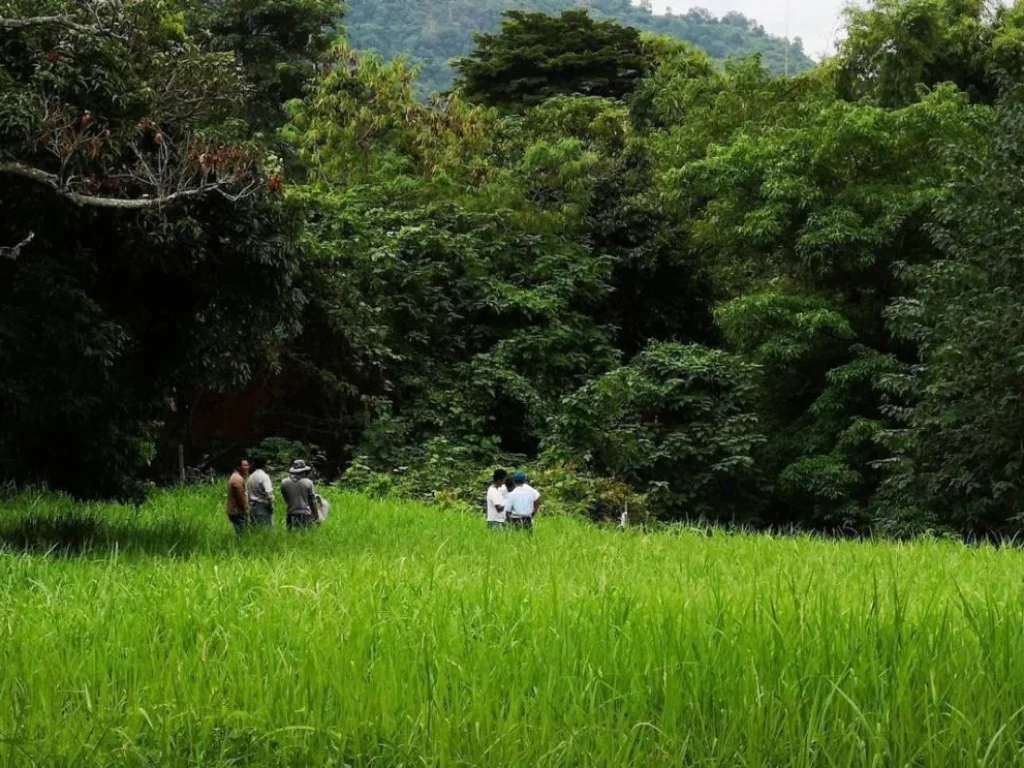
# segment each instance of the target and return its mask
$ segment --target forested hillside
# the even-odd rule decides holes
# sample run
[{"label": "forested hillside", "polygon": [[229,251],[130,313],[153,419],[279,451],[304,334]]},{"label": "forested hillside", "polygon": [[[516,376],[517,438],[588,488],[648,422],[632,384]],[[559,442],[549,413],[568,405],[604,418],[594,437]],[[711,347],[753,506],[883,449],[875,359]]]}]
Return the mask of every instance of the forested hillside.
[{"label": "forested hillside", "polygon": [[142,0],[0,0],[0,478],[16,484],[43,482],[82,496],[139,495],[139,481],[175,479],[180,455],[189,467],[223,469],[241,452],[306,457],[368,492],[478,503],[485,473],[496,465],[528,467],[548,493],[594,519],[618,515],[627,504],[635,519],[688,520],[829,531],[1019,533],[1024,517],[1024,334],[1019,295],[1024,279],[1024,3],[992,11],[983,0],[883,0],[848,15],[848,36],[836,58],[796,77],[779,77],[754,59],[721,67],[698,48],[583,14],[513,14],[459,63],[456,90],[435,103],[418,99],[413,66],[358,52],[330,22],[341,12],[335,0]]},{"label": "forested hillside", "polygon": [[555,15],[569,9],[586,8],[595,16],[610,18],[643,31],[687,41],[703,49],[716,60],[760,54],[768,68],[774,73],[797,73],[808,69],[814,64],[804,53],[799,40],[791,43],[770,35],[755,21],[735,12],[720,19],[698,7],[685,14],[670,15],[652,13],[650,3],[635,4],[628,0],[429,0],[348,0],[344,23],[353,47],[378,52],[387,59],[406,53],[423,66],[418,89],[425,94],[447,90],[452,82],[451,61],[466,55],[473,48],[472,33],[494,33],[500,26],[502,13],[509,10],[537,11]]}]

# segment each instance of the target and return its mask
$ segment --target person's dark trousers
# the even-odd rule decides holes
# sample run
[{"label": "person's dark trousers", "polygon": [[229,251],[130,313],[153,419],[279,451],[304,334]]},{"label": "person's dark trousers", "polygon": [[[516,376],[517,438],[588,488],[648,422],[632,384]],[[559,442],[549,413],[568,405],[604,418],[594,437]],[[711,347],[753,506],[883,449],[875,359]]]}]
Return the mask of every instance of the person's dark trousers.
[{"label": "person's dark trousers", "polygon": [[487,521],[488,528],[492,530],[503,531],[506,529],[506,523],[499,521]]},{"label": "person's dark trousers", "polygon": [[273,508],[271,504],[257,503],[252,504],[250,512],[253,524],[257,526],[273,527]]},{"label": "person's dark trousers", "polygon": [[293,514],[289,513],[287,516],[287,528],[290,530],[295,530],[310,527],[312,527],[316,519],[314,515],[310,514]]},{"label": "person's dark trousers", "polygon": [[228,518],[235,530],[236,534],[241,534],[248,525],[250,521],[248,515],[241,513],[240,514],[228,515]]},{"label": "person's dark trousers", "polygon": [[509,520],[509,524],[513,530],[521,530],[532,534],[533,528],[533,521],[532,517],[511,517]]}]

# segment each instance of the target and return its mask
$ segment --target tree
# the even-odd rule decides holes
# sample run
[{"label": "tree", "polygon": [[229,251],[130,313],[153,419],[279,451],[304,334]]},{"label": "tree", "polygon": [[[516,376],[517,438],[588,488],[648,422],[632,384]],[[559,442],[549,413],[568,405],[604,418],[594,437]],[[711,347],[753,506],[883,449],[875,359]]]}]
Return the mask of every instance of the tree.
[{"label": "tree", "polygon": [[1019,82],[1010,81],[984,140],[947,146],[948,160],[963,170],[949,198],[941,203],[932,233],[941,257],[930,263],[906,268],[914,290],[894,302],[887,313],[896,336],[919,347],[920,358],[887,378],[885,383],[897,406],[898,428],[890,434],[897,454],[880,507],[881,523],[899,530],[916,530],[939,525],[974,534],[1015,534],[1024,519],[1024,453],[1021,446],[1024,423],[1021,383],[1024,338],[1018,292],[1024,270],[1020,225],[1024,202],[1020,137],[1024,121],[1024,103]]},{"label": "tree", "polygon": [[[580,0],[373,0],[348,0],[345,12],[345,27],[351,45],[357,50],[378,52],[385,60],[405,55],[421,67],[416,86],[420,98],[451,90],[453,78],[450,62],[471,54],[474,33],[496,34],[500,32],[503,12],[510,10],[558,15],[581,7]],[[588,0],[586,7],[594,17],[633,27],[642,33],[686,42],[712,54],[718,65],[728,59],[760,55],[773,72],[782,74],[788,65],[790,73],[808,71],[815,63],[783,39],[766,35],[763,28],[745,29],[726,25],[709,13],[701,15],[674,15],[660,3],[656,4],[658,13],[652,13],[650,3],[633,4],[628,0]]]},{"label": "tree", "polygon": [[208,33],[212,50],[232,53],[243,68],[248,87],[246,91],[248,120],[252,125],[265,130],[274,130],[285,122],[284,103],[302,96],[305,86],[315,73],[316,65],[338,33],[338,23],[344,6],[340,0],[179,0],[187,10],[187,22],[190,33],[197,36]]},{"label": "tree", "polygon": [[640,352],[651,340],[709,342],[715,335],[711,310],[711,285],[703,265],[683,245],[679,224],[652,203],[648,195],[653,184],[653,168],[646,139],[636,128],[632,111],[615,100],[575,96],[553,98],[526,113],[520,121],[506,121],[503,137],[515,148],[511,151],[529,157],[546,156],[543,176],[535,166],[528,173],[537,183],[526,193],[535,199],[552,196],[549,187],[538,182],[560,176],[563,186],[571,186],[575,194],[561,202],[574,205],[575,217],[564,221],[594,256],[610,264],[610,289],[593,312],[602,323],[616,329],[616,347],[628,358]]},{"label": "tree", "polygon": [[1021,70],[1021,31],[1024,27],[1024,17],[1018,8],[993,7],[987,0],[877,0],[867,9],[851,7],[847,10],[848,30],[837,60],[836,76],[840,95],[849,101],[867,98],[884,107],[895,108],[917,102],[926,91],[946,82],[951,82],[977,102],[990,104],[997,96],[996,70]]},{"label": "tree", "polygon": [[651,511],[660,518],[749,523],[757,520],[758,479],[752,452],[765,440],[753,409],[755,367],[723,352],[694,345],[653,344],[628,365],[609,372],[567,397],[554,421],[549,450],[555,455],[580,460],[595,471],[626,480],[647,496]]},{"label": "tree", "polygon": [[589,312],[608,290],[608,263],[563,233],[576,221],[589,196],[587,171],[593,158],[579,142],[568,139],[550,144],[508,139],[492,112],[465,103],[456,95],[423,105],[414,98],[413,71],[402,61],[386,63],[338,44],[332,54],[337,64],[324,73],[306,100],[292,105],[292,122],[283,130],[306,166],[308,183],[292,192],[310,220],[305,240],[316,269],[302,335],[290,353],[308,362],[304,372],[316,376],[319,399],[337,403],[336,413],[359,414],[368,430],[358,451],[378,463],[402,465],[421,457],[429,441],[439,435],[474,450],[480,461],[500,443],[510,450],[534,450],[544,424],[561,396],[618,362],[607,330]]},{"label": "tree", "polygon": [[883,429],[882,402],[874,387],[879,378],[897,369],[892,358],[855,342],[857,335],[840,302],[825,296],[803,293],[794,285],[778,280],[761,291],[746,294],[721,305],[715,314],[729,347],[759,366],[758,409],[768,439],[757,454],[758,463],[770,478],[777,478],[770,520],[776,524],[801,524],[830,529],[863,527],[868,521],[868,507],[880,478],[872,463],[888,455],[876,444]]},{"label": "tree", "polygon": [[[241,89],[231,55],[210,54],[172,26],[154,2],[127,6],[96,1],[81,4],[51,0],[45,8],[19,0],[10,7],[14,14],[0,20],[3,42],[4,133],[0,138],[0,173],[8,179],[18,178],[45,188],[74,206],[126,210],[154,209],[190,198],[218,194],[235,200],[252,194],[263,181],[259,151],[237,139],[232,120],[241,102]],[[94,68],[98,78],[78,79],[80,72]],[[141,58],[145,66],[132,66]]]},{"label": "tree", "polygon": [[[8,249],[0,267],[0,394],[0,474],[16,480],[42,480],[83,495],[119,494],[155,457],[160,426],[196,387],[239,386],[272,361],[274,336],[289,333],[289,318],[279,310],[289,299],[295,258],[289,247],[291,226],[275,197],[274,159],[248,138],[241,116],[243,88],[231,55],[204,50],[158,2],[121,3],[19,0],[6,5],[0,28],[0,240]],[[266,331],[242,359],[234,356],[252,322]]]},{"label": "tree", "polygon": [[745,66],[728,72],[718,95],[709,99],[699,83],[667,84],[665,101],[688,118],[658,141],[662,159],[671,158],[661,177],[676,217],[689,217],[689,246],[705,253],[717,298],[726,300],[716,314],[729,348],[765,368],[757,403],[770,439],[757,454],[768,476],[776,479],[768,519],[778,524],[804,523],[826,527],[866,526],[882,475],[875,467],[891,455],[878,442],[883,431],[892,424],[877,384],[901,362],[913,361],[916,349],[891,335],[882,316],[886,305],[908,289],[895,268],[902,263],[929,263],[936,253],[928,230],[958,166],[937,149],[947,144],[969,145],[980,139],[984,111],[973,108],[966,97],[950,85],[899,111],[839,101],[821,74],[785,81],[764,79]]},{"label": "tree", "polygon": [[637,30],[609,21],[598,21],[584,11],[564,11],[560,17],[551,17],[544,13],[506,12],[501,34],[480,34],[475,37],[476,47],[470,55],[456,62],[457,85],[471,101],[498,107],[506,111],[520,112],[553,96],[575,94],[621,99],[633,92],[642,78],[650,71],[653,63],[643,50]]}]

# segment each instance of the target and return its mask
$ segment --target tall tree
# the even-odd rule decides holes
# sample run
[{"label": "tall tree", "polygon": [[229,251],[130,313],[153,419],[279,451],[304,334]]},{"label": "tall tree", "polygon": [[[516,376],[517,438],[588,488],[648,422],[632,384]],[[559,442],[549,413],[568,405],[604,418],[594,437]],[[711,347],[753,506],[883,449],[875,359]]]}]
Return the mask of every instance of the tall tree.
[{"label": "tall tree", "polygon": [[559,17],[516,11],[506,12],[501,34],[480,34],[475,37],[476,46],[470,55],[456,62],[457,85],[471,101],[498,107],[507,111],[520,112],[553,96],[574,94],[622,99],[634,91],[640,81],[652,68],[653,62],[643,49],[638,31],[611,21],[598,21],[583,10],[564,11]]},{"label": "tall tree", "polygon": [[836,62],[836,75],[840,95],[849,100],[869,99],[884,107],[895,108],[915,102],[928,90],[946,82],[952,82],[977,102],[991,103],[997,96],[996,76],[999,70],[1013,69],[1019,72],[1022,63],[1019,40],[1024,21],[1021,9],[981,0],[877,0],[866,8],[851,7],[847,12],[848,20],[847,34]]},{"label": "tall tree", "polygon": [[883,523],[897,529],[917,530],[938,525],[976,533],[1016,534],[1024,517],[1024,448],[1024,402],[1021,395],[1024,348],[1020,287],[1024,272],[1020,224],[1024,210],[1022,131],[1024,127],[1024,94],[1019,81],[1009,81],[984,139],[946,146],[948,161],[960,170],[949,197],[941,203],[932,233],[941,257],[930,264],[907,266],[914,291],[894,302],[887,315],[897,336],[920,349],[919,359],[884,381],[898,405],[899,427],[891,435],[897,454],[880,509]]},{"label": "tall tree", "polygon": [[213,50],[232,52],[243,68],[247,85],[247,114],[251,124],[265,130],[275,129],[285,122],[284,103],[302,96],[305,85],[315,73],[316,65],[336,36],[343,8],[342,0],[178,0],[186,7],[189,31],[196,35],[207,33],[211,36],[210,45]]},{"label": "tall tree", "polygon": [[730,347],[762,366],[761,413],[770,437],[758,455],[775,484],[774,523],[804,522],[833,527],[866,525],[881,475],[874,467],[888,455],[877,439],[888,424],[876,383],[893,369],[895,359],[912,360],[914,348],[891,338],[882,314],[888,303],[908,290],[895,268],[901,263],[928,263],[936,254],[927,230],[957,168],[940,151],[922,152],[922,147],[969,143],[979,137],[975,111],[964,94],[949,85],[900,111],[841,101],[821,73],[788,81],[759,78],[745,66],[728,72],[719,94],[709,100],[701,89],[681,89],[686,120],[659,139],[667,197],[678,217],[690,216],[690,246],[706,253],[718,297],[726,300],[716,315]]},{"label": "tall tree", "polygon": [[693,345],[655,343],[643,351],[630,364],[599,377],[567,398],[554,421],[550,450],[572,461],[581,461],[598,472],[629,482],[639,491],[647,495],[651,510],[662,519],[710,520],[731,523],[751,523],[757,521],[759,485],[753,451],[764,439],[753,405],[755,366],[722,352]]},{"label": "tall tree", "polygon": [[[607,330],[588,313],[607,291],[607,262],[562,233],[567,221],[575,222],[588,193],[591,156],[579,142],[566,141],[556,146],[510,140],[501,150],[503,131],[494,114],[453,97],[429,105],[416,102],[412,72],[401,62],[387,63],[337,47],[334,61],[285,130],[308,169],[308,183],[291,193],[307,210],[311,224],[307,234],[321,273],[297,352],[317,361],[311,368],[330,375],[336,395],[355,398],[337,412],[352,413],[369,400],[382,412],[361,449],[380,458],[420,454],[435,435],[485,451],[502,441],[511,449],[535,449],[540,431],[558,400],[592,375],[618,363]],[[499,167],[491,162],[502,153],[508,154]]]},{"label": "tall tree", "polygon": [[719,64],[729,59],[759,55],[772,72],[793,74],[809,70],[815,65],[796,42],[770,35],[756,22],[731,16],[728,24],[708,12],[680,14],[662,13],[665,4],[658,2],[651,8],[624,0],[496,0],[347,0],[345,24],[350,43],[358,50],[377,52],[385,58],[407,56],[423,67],[416,84],[420,97],[452,89],[453,73],[450,62],[471,53],[474,33],[499,34],[503,13],[510,10],[556,15],[585,6],[595,17],[636,28],[642,33],[684,41],[704,51]]},{"label": "tall tree", "polygon": [[[0,263],[0,474],[19,480],[43,480],[84,495],[116,493],[155,457],[157,426],[184,387],[239,385],[270,360],[274,336],[287,331],[289,320],[279,309],[288,298],[294,265],[288,244],[292,235],[275,196],[274,160],[246,136],[242,85],[232,54],[209,52],[190,37],[162,3],[148,0],[133,3],[15,0],[5,3],[0,29],[0,241],[6,249]],[[265,334],[238,356],[250,324],[263,327]]]}]

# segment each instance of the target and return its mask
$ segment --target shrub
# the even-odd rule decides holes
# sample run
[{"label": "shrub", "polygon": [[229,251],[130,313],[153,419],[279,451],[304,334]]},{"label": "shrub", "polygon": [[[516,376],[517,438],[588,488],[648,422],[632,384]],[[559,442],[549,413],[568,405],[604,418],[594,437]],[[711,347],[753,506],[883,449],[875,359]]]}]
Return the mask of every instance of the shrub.
[{"label": "shrub", "polygon": [[495,468],[502,467],[509,471],[524,471],[544,497],[544,514],[562,514],[583,516],[595,521],[617,521],[624,510],[628,509],[630,520],[635,523],[647,522],[646,499],[627,484],[581,471],[577,465],[563,463],[527,464],[522,456],[496,453],[490,460],[481,460],[468,449],[455,446],[442,437],[429,442],[422,457],[409,464],[388,465],[365,456],[355,459],[342,478],[343,487],[377,498],[411,499],[438,504],[467,513],[482,513],[485,508],[486,489]]},{"label": "shrub", "polygon": [[326,455],[318,446],[280,437],[268,437],[246,453],[251,456],[259,456],[267,460],[270,471],[274,473],[287,470],[293,461],[297,459],[305,460],[316,468],[321,468],[326,462]]},{"label": "shrub", "polygon": [[752,408],[755,367],[726,353],[694,345],[659,343],[650,346],[631,363],[596,379],[566,399],[555,421],[551,444],[552,455],[571,461],[582,461],[591,471],[627,483],[648,498],[652,513],[663,519],[694,519],[750,521],[760,489],[751,451],[764,440]]}]

